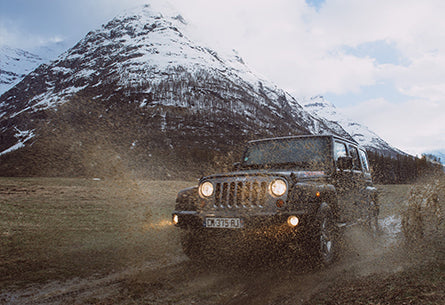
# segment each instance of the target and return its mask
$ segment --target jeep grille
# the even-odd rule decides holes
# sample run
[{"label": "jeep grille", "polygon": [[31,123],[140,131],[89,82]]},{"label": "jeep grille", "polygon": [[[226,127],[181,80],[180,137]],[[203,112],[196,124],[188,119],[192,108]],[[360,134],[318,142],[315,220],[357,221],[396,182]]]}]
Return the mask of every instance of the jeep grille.
[{"label": "jeep grille", "polygon": [[227,208],[254,207],[263,207],[266,201],[267,189],[267,182],[248,181],[238,182],[232,181],[234,182],[226,182],[216,183],[215,188],[215,201],[214,203],[215,207]]}]

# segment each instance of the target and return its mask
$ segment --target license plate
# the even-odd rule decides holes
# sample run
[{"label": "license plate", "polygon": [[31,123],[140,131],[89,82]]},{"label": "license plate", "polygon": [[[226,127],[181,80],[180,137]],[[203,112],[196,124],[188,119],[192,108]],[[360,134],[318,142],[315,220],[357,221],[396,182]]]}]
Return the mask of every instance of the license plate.
[{"label": "license plate", "polygon": [[241,228],[242,226],[242,222],[240,218],[215,218],[211,217],[213,218],[206,218],[205,225],[208,228]]}]

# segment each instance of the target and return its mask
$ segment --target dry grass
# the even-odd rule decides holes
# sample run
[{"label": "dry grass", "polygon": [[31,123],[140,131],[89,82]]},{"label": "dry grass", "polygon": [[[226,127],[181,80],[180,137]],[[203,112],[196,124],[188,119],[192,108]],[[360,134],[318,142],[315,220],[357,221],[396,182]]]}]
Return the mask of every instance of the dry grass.
[{"label": "dry grass", "polygon": [[167,253],[177,254],[181,251],[176,237],[175,230],[171,227],[170,216],[174,206],[177,190],[192,185],[192,182],[161,181],[100,181],[89,179],[43,178],[0,178],[0,288],[57,279],[62,279],[99,273],[106,273],[133,264],[137,264],[149,260],[162,258]]},{"label": "dry grass", "polygon": [[406,203],[405,208],[402,212],[402,227],[406,242],[412,245],[421,244],[426,244],[443,253],[445,252],[445,177],[438,177],[440,178],[430,179],[417,184],[410,189],[409,197]]}]

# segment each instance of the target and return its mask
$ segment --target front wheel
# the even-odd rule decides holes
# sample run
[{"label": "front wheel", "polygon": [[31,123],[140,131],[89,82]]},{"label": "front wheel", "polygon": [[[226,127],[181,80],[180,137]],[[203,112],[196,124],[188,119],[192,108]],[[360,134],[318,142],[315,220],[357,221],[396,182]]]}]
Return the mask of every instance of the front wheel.
[{"label": "front wheel", "polygon": [[335,259],[337,255],[338,239],[338,234],[336,226],[333,215],[331,210],[327,204],[324,204],[320,209],[315,219],[312,234],[311,240],[312,248],[311,254],[312,259],[317,265],[326,266],[332,263]]},{"label": "front wheel", "polygon": [[206,248],[206,240],[203,230],[187,228],[185,229],[181,229],[180,238],[181,243],[184,254],[188,257],[193,261],[207,261],[209,256],[208,252]]}]

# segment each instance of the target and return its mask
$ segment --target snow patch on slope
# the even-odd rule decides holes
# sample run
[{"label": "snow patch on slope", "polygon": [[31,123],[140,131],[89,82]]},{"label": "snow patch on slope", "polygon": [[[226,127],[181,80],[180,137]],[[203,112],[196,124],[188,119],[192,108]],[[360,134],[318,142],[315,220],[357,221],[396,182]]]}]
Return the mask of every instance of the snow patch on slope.
[{"label": "snow patch on slope", "polygon": [[19,149],[25,147],[25,143],[34,138],[35,134],[34,135],[34,130],[28,130],[22,131],[16,128],[15,127],[16,131],[15,137],[17,138],[18,142],[4,151],[0,152],[0,156],[11,152]]}]

